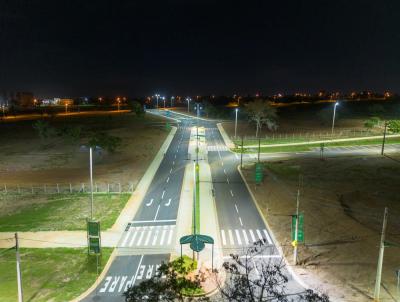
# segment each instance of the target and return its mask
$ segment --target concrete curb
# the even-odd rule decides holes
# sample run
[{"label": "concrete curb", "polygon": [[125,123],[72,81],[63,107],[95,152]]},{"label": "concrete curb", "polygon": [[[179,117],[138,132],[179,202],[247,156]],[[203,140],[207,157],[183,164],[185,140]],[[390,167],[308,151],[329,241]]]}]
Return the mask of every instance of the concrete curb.
[{"label": "concrete curb", "polygon": [[259,206],[255,197],[242,172],[239,165],[238,165],[237,169],[251,196],[253,201],[259,213],[259,214],[263,220],[266,227],[275,245],[276,246],[280,256],[284,261],[286,267],[296,282],[306,289],[310,288],[296,273],[291,266],[286,258],[283,253],[283,250],[279,242],[276,238],[270,227],[268,222],[262,213],[261,209]]},{"label": "concrete curb", "polygon": [[235,147],[235,145],[231,140],[224,129],[222,125],[222,123],[217,123],[217,126],[223,139],[226,146],[230,149],[236,148]]}]

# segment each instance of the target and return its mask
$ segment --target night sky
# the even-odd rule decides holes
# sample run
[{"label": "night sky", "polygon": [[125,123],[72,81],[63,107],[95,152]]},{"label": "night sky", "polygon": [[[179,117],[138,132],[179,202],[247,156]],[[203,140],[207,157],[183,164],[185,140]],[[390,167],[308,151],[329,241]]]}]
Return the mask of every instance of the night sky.
[{"label": "night sky", "polygon": [[330,91],[372,90],[379,91],[387,90],[400,92],[400,1],[370,0],[243,1],[197,0],[149,1],[93,0],[0,0],[0,90],[17,91],[32,91],[39,96],[73,96],[128,95],[132,96],[149,95],[156,93],[177,95],[235,94],[313,92],[323,89]]}]

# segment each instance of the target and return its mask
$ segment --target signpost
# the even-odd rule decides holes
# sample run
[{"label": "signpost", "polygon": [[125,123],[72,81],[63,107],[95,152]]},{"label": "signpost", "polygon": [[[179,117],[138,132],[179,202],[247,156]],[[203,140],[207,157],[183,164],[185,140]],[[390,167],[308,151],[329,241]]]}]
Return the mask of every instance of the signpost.
[{"label": "signpost", "polygon": [[261,183],[263,179],[263,164],[261,163],[256,163],[255,170],[255,180],[257,184]]},{"label": "signpost", "polygon": [[169,122],[167,122],[165,126],[166,128],[166,130],[170,130],[171,128],[171,126]]},{"label": "signpost", "polygon": [[87,228],[88,248],[88,254],[101,254],[101,237],[100,226],[100,222],[96,221],[92,221],[88,220],[87,223]]},{"label": "signpost", "polygon": [[298,229],[297,238],[297,242],[293,242],[296,241],[295,230],[296,232],[296,215],[292,215],[291,234],[292,241],[293,243],[292,244],[304,243],[304,214],[302,213],[299,214]]},{"label": "signpost", "polygon": [[187,235],[180,238],[181,252],[181,259],[182,257],[182,245],[185,244],[190,244],[190,247],[193,252],[197,252],[198,253],[204,249],[206,243],[208,244],[212,244],[212,270],[213,272],[214,254],[214,240],[211,236],[198,234],[194,234],[192,235]]}]

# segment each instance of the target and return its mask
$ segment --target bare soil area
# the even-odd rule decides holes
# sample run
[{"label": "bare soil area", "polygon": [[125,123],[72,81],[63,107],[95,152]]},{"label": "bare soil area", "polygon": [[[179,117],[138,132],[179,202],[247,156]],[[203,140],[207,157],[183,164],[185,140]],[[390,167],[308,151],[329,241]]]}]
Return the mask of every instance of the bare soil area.
[{"label": "bare soil area", "polygon": [[316,159],[300,159],[265,163],[266,176],[262,185],[254,185],[254,165],[244,169],[244,173],[261,208],[277,239],[281,244],[288,259],[292,259],[293,249],[291,245],[291,215],[295,214],[299,174],[303,175],[300,192],[300,211],[304,213],[304,222],[305,242],[299,249],[300,264],[296,269],[297,273],[309,284],[329,294],[334,301],[370,301],[373,296],[384,208],[389,207],[389,215],[386,239],[392,245],[385,248],[381,295],[381,301],[398,301],[399,295],[396,289],[396,280],[395,271],[400,267],[400,155],[391,159],[384,157],[364,157],[330,158],[324,161]]},{"label": "bare soil area", "polygon": [[0,189],[5,184],[10,187],[49,184],[89,183],[89,151],[80,147],[88,141],[92,131],[100,131],[122,138],[122,145],[113,155],[106,152],[94,153],[94,178],[97,183],[120,183],[124,184],[131,183],[136,184],[161,146],[168,133],[162,125],[164,121],[156,117],[149,115],[138,117],[133,114],[120,114],[82,117],[76,116],[60,116],[49,120],[50,125],[56,129],[64,127],[82,126],[82,137],[78,143],[68,143],[60,137],[56,137],[49,139],[40,139],[33,127],[34,121],[24,121],[0,124]]}]

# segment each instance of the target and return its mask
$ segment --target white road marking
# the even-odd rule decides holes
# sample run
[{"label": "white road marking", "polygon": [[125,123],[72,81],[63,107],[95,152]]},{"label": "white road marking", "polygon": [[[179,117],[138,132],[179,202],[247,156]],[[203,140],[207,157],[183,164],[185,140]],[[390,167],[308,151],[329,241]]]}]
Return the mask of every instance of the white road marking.
[{"label": "white road marking", "polygon": [[242,244],[240,236],[239,232],[236,228],[235,232],[237,240],[239,245],[243,245]]},{"label": "white road marking", "polygon": [[243,229],[242,231],[245,241],[246,244],[250,244],[249,243],[248,237],[245,230]]},{"label": "white road marking", "polygon": [[171,168],[169,173],[171,174],[172,172],[172,168]]},{"label": "white road marking", "polygon": [[126,233],[126,235],[124,239],[121,244],[122,246],[126,246],[125,245],[127,241],[130,236],[131,232],[131,229],[129,229]]},{"label": "white road marking", "polygon": [[173,231],[174,230],[170,229],[168,239],[168,243],[167,241],[168,245],[170,245],[172,240]]},{"label": "white road marking", "polygon": [[153,221],[156,221],[156,219],[158,215],[158,213],[160,209],[160,204],[159,204],[156,212],[155,217]]},{"label": "white road marking", "polygon": [[144,245],[147,246],[150,240],[150,239],[152,232],[153,227],[151,226],[148,232],[147,237],[145,241]]},{"label": "white road marking", "polygon": [[165,198],[164,197],[165,191],[164,189],[162,195],[161,199]]},{"label": "white road marking", "polygon": [[224,166],[223,161],[221,161],[221,166]]},{"label": "white road marking", "polygon": [[[138,276],[139,269],[141,266],[141,265],[144,255],[141,255],[141,256],[136,272],[133,280],[131,284],[129,285],[132,286],[135,284],[137,276]],[[127,287],[126,285],[125,291],[126,291],[128,286]],[[126,284],[128,285],[128,283]]]},{"label": "white road marking", "polygon": [[[134,221],[130,222],[133,224],[144,223],[151,223],[155,221],[153,220],[144,220],[140,221]],[[176,222],[176,219],[171,219],[173,220],[156,220],[156,222]]]},{"label": "white road marking", "polygon": [[155,232],[152,244],[154,246],[156,244],[159,232],[158,228]]},{"label": "white road marking", "polygon": [[261,233],[257,228],[256,232],[260,240],[263,240],[263,238]]},{"label": "white road marking", "polygon": [[137,243],[138,247],[140,245],[144,236],[145,230],[146,229],[148,228],[146,227],[144,227],[143,231],[142,231]]},{"label": "white road marking", "polygon": [[170,178],[168,177],[166,181],[168,183]]},{"label": "white road marking", "polygon": [[177,156],[175,154],[174,158],[176,159]]},{"label": "white road marking", "polygon": [[252,230],[250,228],[249,232],[252,239],[253,244],[255,241],[256,243],[256,239]]},{"label": "white road marking", "polygon": [[234,195],[231,189],[230,191],[232,198]]},{"label": "white road marking", "polygon": [[160,245],[163,245],[165,237],[167,231],[165,227],[164,228],[162,232],[161,238]]},{"label": "white road marking", "polygon": [[272,241],[267,231],[267,230],[264,229],[263,231],[268,243],[271,244],[272,244]]},{"label": "white road marking", "polygon": [[241,226],[243,226],[243,224],[240,216],[239,219]]},{"label": "white road marking", "polygon": [[227,179],[227,183],[230,184],[229,179],[228,177]]},{"label": "white road marking", "polygon": [[236,204],[235,203],[235,208],[237,213],[239,213],[238,209]]},{"label": "white road marking", "polygon": [[175,165],[175,161],[173,161],[172,165]]},{"label": "white road marking", "polygon": [[131,240],[129,244],[129,246],[132,246],[136,237],[138,236],[136,235],[140,232],[141,228],[142,227],[138,227],[135,231]]},{"label": "white road marking", "polygon": [[171,198],[169,198],[168,202],[164,205],[168,207],[169,205],[170,207],[171,202]]},{"label": "white road marking", "polygon": [[226,170],[225,169],[223,170],[225,175],[226,175]]},{"label": "white road marking", "polygon": [[146,203],[146,206],[151,206],[151,205],[153,201],[153,199],[151,199],[149,203]]},{"label": "white road marking", "polygon": [[229,230],[228,231],[230,242],[231,245],[234,245],[234,241],[232,232],[233,231]]},{"label": "white road marking", "polygon": [[223,245],[226,245],[226,241],[225,232],[224,230],[221,230],[222,241]]}]

